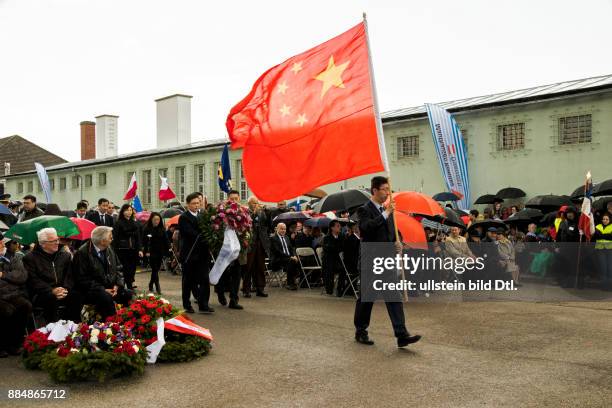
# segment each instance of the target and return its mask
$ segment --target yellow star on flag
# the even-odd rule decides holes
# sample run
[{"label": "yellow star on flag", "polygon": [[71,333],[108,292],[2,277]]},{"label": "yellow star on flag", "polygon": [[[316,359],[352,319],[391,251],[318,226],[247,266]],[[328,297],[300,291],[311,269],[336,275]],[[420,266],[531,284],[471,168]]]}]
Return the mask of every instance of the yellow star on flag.
[{"label": "yellow star on flag", "polygon": [[341,77],[343,72],[347,67],[350,61],[348,61],[338,66],[335,65],[334,59],[332,54],[329,60],[326,70],[317,75],[315,79],[323,82],[323,85],[321,93],[321,99],[332,86],[339,88],[345,88]]},{"label": "yellow star on flag", "polygon": [[281,116],[283,117],[290,114],[290,112],[291,106],[287,106],[286,104],[283,104],[282,108],[280,110]]},{"label": "yellow star on flag", "polygon": [[298,120],[297,118],[296,123],[300,125],[301,127],[308,121],[305,114],[298,114]]},{"label": "yellow star on flag", "polygon": [[283,81],[283,82],[279,84],[277,88],[278,88],[278,92],[284,95],[286,91],[289,87],[287,86],[286,81]]},{"label": "yellow star on flag", "polygon": [[302,67],[302,63],[300,62],[296,63],[293,63],[291,70],[295,74],[296,74],[303,69]]}]

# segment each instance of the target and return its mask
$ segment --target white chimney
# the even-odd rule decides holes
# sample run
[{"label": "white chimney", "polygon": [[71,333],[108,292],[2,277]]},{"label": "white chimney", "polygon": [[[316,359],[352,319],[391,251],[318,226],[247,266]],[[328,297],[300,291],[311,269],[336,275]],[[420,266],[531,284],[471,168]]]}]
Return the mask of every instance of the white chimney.
[{"label": "white chimney", "polygon": [[95,146],[95,155],[96,159],[118,156],[118,116],[105,114],[96,117]]},{"label": "white chimney", "polygon": [[191,102],[192,96],[180,94],[176,94],[155,100],[157,107],[157,148],[161,149],[166,148],[173,148],[177,146],[186,145],[191,143]]}]

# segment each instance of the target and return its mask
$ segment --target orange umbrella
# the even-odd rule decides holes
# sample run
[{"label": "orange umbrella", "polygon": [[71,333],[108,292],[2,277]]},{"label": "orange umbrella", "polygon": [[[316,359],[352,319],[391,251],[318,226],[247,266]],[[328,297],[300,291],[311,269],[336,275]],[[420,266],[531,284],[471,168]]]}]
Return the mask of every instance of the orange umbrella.
[{"label": "orange umbrella", "polygon": [[412,248],[419,249],[428,249],[427,241],[423,226],[419,221],[412,217],[399,211],[395,211],[394,214],[398,229],[401,233],[403,242]]},{"label": "orange umbrella", "polygon": [[166,226],[167,228],[171,226],[172,225],[178,225],[180,214],[166,220]]},{"label": "orange umbrella", "polygon": [[433,216],[438,215],[445,216],[444,209],[431,197],[422,193],[411,191],[405,191],[401,192],[393,193],[393,197],[395,201],[396,210],[406,213],[428,216]]}]

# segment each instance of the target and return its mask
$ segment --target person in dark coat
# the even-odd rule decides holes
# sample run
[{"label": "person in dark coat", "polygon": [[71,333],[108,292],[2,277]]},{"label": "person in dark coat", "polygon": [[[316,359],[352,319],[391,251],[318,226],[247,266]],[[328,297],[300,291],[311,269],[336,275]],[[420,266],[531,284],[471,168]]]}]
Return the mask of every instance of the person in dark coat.
[{"label": "person in dark coat", "polygon": [[[576,210],[572,207],[565,208],[565,215],[559,225],[556,237],[556,242],[561,243],[558,247],[556,261],[559,267],[555,268],[560,286],[566,288],[574,287],[577,284],[580,289],[584,284],[584,274],[580,273],[580,263],[579,252],[577,243],[581,240]],[[576,271],[578,271],[578,277],[576,277]]]},{"label": "person in dark coat", "polygon": [[344,240],[341,234],[341,226],[338,220],[332,220],[329,225],[329,233],[324,237],[323,241],[322,270],[326,293],[329,295],[333,295],[335,275],[339,276],[337,291],[337,296],[341,297],[345,287],[341,284],[345,281],[345,274],[340,255],[343,250]]},{"label": "person in dark coat", "polygon": [[123,305],[128,305],[133,296],[133,291],[125,289],[123,276],[121,272],[121,265],[119,260],[111,246],[113,239],[112,228],[104,226],[93,229],[90,241],[82,245],[76,253],[73,260],[73,272],[78,290],[82,293],[85,303],[94,305],[97,313],[101,315],[103,320],[110,316],[115,315],[116,311],[115,303]]},{"label": "person in dark coat", "polygon": [[250,197],[248,201],[249,211],[252,221],[251,239],[247,253],[247,262],[243,269],[243,282],[242,287],[243,297],[250,298],[252,289],[254,286],[258,297],[266,297],[268,296],[264,291],[266,283],[265,272],[265,259],[268,255],[270,251],[269,220],[267,212],[260,207],[260,203],[256,197]]},{"label": "person in dark coat", "polygon": [[[60,245],[56,230],[52,228],[46,228],[38,231],[38,245],[23,258],[24,265],[28,273],[28,289],[34,306],[43,309],[44,318],[47,323],[55,322],[61,319],[71,320],[75,322],[80,322],[80,315],[82,307],[82,299],[80,295],[74,288],[74,282],[72,274],[72,255]],[[59,313],[62,308],[64,313]]]},{"label": "person in dark coat", "polygon": [[190,298],[192,292],[197,294],[199,310],[202,313],[210,313],[215,312],[213,308],[209,306],[210,290],[210,282],[209,278],[210,266],[210,251],[207,243],[201,234],[198,221],[198,217],[200,206],[200,199],[197,193],[191,193],[186,197],[187,210],[179,216],[178,226],[180,243],[180,260],[182,264],[182,298],[183,308],[189,313],[194,313]]},{"label": "person in dark coat", "polygon": [[[348,226],[348,233],[344,242],[344,246],[343,250],[344,256],[344,263],[351,280],[360,274],[359,267],[360,245],[361,242],[359,228],[357,223]],[[347,282],[343,284],[344,288],[349,283]],[[352,289],[348,291],[352,294]]]},{"label": "person in dark coat", "polygon": [[162,294],[159,281],[159,271],[161,267],[163,257],[169,255],[170,246],[170,242],[167,236],[162,219],[161,214],[153,211],[143,230],[143,253],[148,257],[151,268],[151,276],[148,287],[151,293],[154,285],[158,294]]},{"label": "person in dark coat", "polygon": [[287,229],[285,223],[278,223],[276,227],[276,233],[270,238],[270,257],[269,268],[274,271],[284,269],[287,275],[287,289],[292,290],[297,290],[296,282],[295,280],[297,276],[297,266],[298,260],[295,254],[295,250],[291,245],[289,238],[286,234]]},{"label": "person in dark coat", "polygon": [[139,259],[143,257],[140,235],[140,227],[134,218],[135,212],[133,208],[130,204],[124,204],[119,211],[119,216],[113,228],[113,247],[123,267],[122,271],[127,289],[131,290],[137,288],[133,284],[135,280],[135,275],[136,269]]},{"label": "person in dark coat", "polygon": [[97,211],[91,211],[87,213],[86,218],[98,226],[104,226],[113,227],[114,223],[114,218],[107,214],[110,203],[108,199],[104,198],[100,198],[98,201],[98,206]]},{"label": "person in dark coat", "polygon": [[[358,209],[359,227],[361,233],[362,242],[395,242],[395,237],[393,221],[394,202],[390,203],[386,210],[383,205],[391,193],[387,177],[377,176],[372,178],[370,191],[372,195],[370,200]],[[421,339],[420,335],[411,336],[406,327],[403,306],[403,302],[385,302],[397,341],[398,347],[404,347]],[[374,345],[373,341],[369,338],[367,330],[369,326],[373,302],[362,302],[361,294],[356,303],[354,318],[354,324],[356,329],[355,338],[357,342],[367,345]],[[401,252],[401,244],[397,245],[397,250]]]},{"label": "person in dark coat", "polygon": [[32,310],[32,305],[28,299],[26,290],[27,272],[24,267],[22,260],[24,255],[20,252],[10,252],[5,245],[9,241],[0,234],[0,320],[3,325],[0,331],[0,358],[6,358],[8,354],[15,355],[21,354],[21,346],[25,333],[27,322]]},{"label": "person in dark coat", "polygon": [[26,195],[23,199],[23,208],[18,217],[18,222],[22,222],[30,220],[44,215],[44,213],[41,209],[37,207],[37,200],[35,196],[31,195]]}]

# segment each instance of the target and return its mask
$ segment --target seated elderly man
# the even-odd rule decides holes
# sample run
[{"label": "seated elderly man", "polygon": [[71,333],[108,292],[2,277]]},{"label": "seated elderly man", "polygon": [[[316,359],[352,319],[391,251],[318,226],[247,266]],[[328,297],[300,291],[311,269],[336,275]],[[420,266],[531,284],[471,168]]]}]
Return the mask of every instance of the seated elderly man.
[{"label": "seated elderly man", "polygon": [[292,290],[297,290],[297,286],[295,281],[297,274],[298,260],[289,239],[286,235],[286,225],[283,223],[279,223],[276,227],[276,232],[270,239],[270,259],[269,266],[271,270],[277,270],[284,269],[287,274],[287,289]]},{"label": "seated elderly man", "polygon": [[9,354],[16,355],[20,354],[27,321],[31,313],[32,306],[28,299],[25,285],[27,278],[27,272],[24,268],[22,261],[24,255],[20,252],[13,252],[4,245],[9,241],[0,234],[0,320],[2,323],[2,328],[0,331],[0,358],[5,358]]},{"label": "seated elderly man", "polygon": [[92,231],[91,240],[79,248],[75,255],[73,268],[76,276],[77,285],[87,303],[95,305],[96,311],[105,319],[116,314],[115,303],[124,305],[129,303],[134,293],[124,288],[124,282],[120,263],[115,253],[111,247],[112,239],[112,227],[100,226]]},{"label": "seated elderly man", "polygon": [[23,259],[24,266],[28,272],[28,289],[34,306],[42,308],[44,317],[47,323],[55,322],[61,319],[65,319],[79,322],[82,305],[81,297],[74,289],[74,282],[72,274],[71,254],[60,245],[60,240],[54,228],[45,228],[37,232],[38,244]]}]

